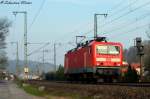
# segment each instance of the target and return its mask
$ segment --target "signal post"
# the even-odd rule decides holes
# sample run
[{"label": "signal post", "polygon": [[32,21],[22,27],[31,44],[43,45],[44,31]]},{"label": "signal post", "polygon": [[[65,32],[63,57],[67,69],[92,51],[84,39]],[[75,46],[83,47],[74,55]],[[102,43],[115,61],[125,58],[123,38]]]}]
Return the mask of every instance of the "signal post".
[{"label": "signal post", "polygon": [[138,37],[135,39],[136,41],[137,55],[139,56],[140,60],[140,82],[142,82],[143,78],[143,70],[142,61],[142,57],[144,54],[144,46],[142,45],[142,41],[141,37]]}]

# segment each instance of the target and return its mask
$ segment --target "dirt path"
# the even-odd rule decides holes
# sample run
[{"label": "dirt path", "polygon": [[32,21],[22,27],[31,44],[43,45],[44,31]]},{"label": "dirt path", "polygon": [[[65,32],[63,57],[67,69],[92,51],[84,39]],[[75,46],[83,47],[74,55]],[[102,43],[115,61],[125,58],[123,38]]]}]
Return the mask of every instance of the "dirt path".
[{"label": "dirt path", "polygon": [[33,96],[29,94],[28,94],[21,89],[20,88],[19,89],[17,85],[11,82],[5,81],[0,81],[0,99],[45,99],[45,98]]}]

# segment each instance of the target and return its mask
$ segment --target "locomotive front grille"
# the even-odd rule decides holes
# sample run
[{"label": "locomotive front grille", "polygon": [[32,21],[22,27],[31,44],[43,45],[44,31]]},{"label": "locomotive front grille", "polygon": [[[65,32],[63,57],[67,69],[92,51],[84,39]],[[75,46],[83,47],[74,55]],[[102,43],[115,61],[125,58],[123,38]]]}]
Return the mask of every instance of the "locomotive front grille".
[{"label": "locomotive front grille", "polygon": [[96,73],[96,74],[101,75],[119,75],[120,73],[120,68],[112,67],[113,68],[107,67],[108,68],[104,67],[102,68],[97,68]]}]

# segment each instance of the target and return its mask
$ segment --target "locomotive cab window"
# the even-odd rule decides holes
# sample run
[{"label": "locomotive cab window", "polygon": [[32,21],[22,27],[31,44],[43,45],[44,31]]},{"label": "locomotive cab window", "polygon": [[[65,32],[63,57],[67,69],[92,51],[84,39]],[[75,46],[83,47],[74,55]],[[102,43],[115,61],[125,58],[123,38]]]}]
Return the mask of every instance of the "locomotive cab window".
[{"label": "locomotive cab window", "polygon": [[107,54],[108,53],[107,50],[107,46],[97,46],[96,49],[98,54]]},{"label": "locomotive cab window", "polygon": [[105,45],[100,45],[96,47],[96,50],[97,54],[119,54],[120,53],[120,49],[119,46]]},{"label": "locomotive cab window", "polygon": [[108,46],[108,54],[119,54],[120,50],[119,52],[119,47],[117,46]]}]

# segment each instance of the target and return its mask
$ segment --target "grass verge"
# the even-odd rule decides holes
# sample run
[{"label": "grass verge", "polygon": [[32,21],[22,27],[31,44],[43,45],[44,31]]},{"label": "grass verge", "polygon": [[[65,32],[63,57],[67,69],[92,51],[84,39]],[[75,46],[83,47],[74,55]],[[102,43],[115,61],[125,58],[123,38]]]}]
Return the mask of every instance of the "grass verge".
[{"label": "grass verge", "polygon": [[46,92],[42,91],[39,91],[38,88],[32,86],[27,84],[26,86],[22,86],[22,89],[26,92],[33,95],[37,96],[41,96],[42,97],[46,95]]},{"label": "grass verge", "polygon": [[50,91],[47,90],[41,91],[38,90],[38,86],[35,86],[31,84],[31,85],[26,83],[23,81],[18,80],[17,82],[16,80],[16,85],[17,83],[18,87],[22,89],[26,92],[30,94],[35,96],[44,97],[48,99],[84,99],[82,98],[77,94],[70,93],[62,91],[55,89],[54,89]]},{"label": "grass verge", "polygon": [[39,92],[38,87],[33,86],[29,84],[26,84],[24,81],[20,80],[16,80],[15,82],[18,86],[18,87],[22,89],[26,92],[30,94],[35,96],[39,96],[42,97],[46,95],[46,92],[44,91],[40,91]]}]

